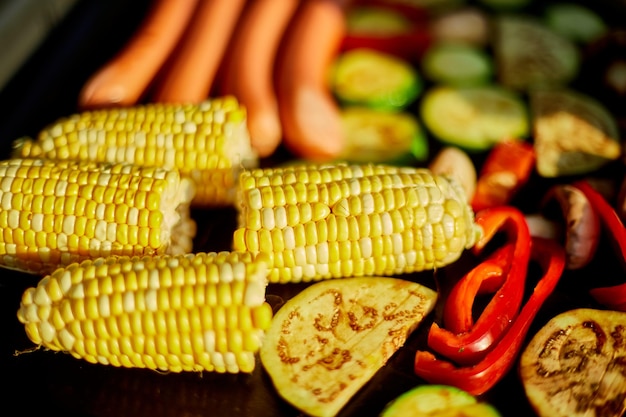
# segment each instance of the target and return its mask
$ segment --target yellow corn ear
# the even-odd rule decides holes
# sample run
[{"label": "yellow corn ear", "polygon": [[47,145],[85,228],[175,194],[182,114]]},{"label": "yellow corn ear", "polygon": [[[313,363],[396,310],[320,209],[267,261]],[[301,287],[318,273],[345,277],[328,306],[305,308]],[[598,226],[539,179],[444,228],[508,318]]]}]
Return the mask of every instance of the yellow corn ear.
[{"label": "yellow corn ear", "polygon": [[181,178],[177,171],[121,164],[100,164],[92,162],[13,158],[0,162],[0,266],[41,275],[49,273],[58,267],[94,257],[113,255],[153,255],[165,253],[185,253],[191,251],[196,229],[195,223],[190,214],[190,202],[193,196],[193,185],[190,180]]},{"label": "yellow corn ear", "polygon": [[443,176],[434,175],[427,169],[376,165],[340,165],[312,166],[303,165],[279,168],[255,169],[241,173],[237,206],[239,211],[238,227],[234,233],[233,249],[269,254],[271,259],[270,282],[294,282],[353,276],[392,275],[442,267],[458,259],[463,251],[473,245],[480,230],[475,226],[473,211],[466,201],[462,188],[453,180]]},{"label": "yellow corn ear", "polygon": [[81,160],[114,163],[130,163],[143,166],[152,166],[179,170],[183,176],[190,177],[195,183],[197,193],[191,205],[199,207],[215,207],[232,205],[236,178],[240,169],[258,166],[258,159],[251,146],[246,124],[248,119],[245,110],[233,96],[224,96],[196,104],[152,103],[124,108],[110,108],[82,112],[58,120],[43,129],[35,139],[21,138],[15,141],[13,156]]},{"label": "yellow corn ear", "polygon": [[136,367],[175,372],[188,371],[213,371],[223,373],[251,372],[255,366],[255,357],[272,317],[272,310],[265,300],[267,261],[264,256],[254,257],[251,253],[211,252],[193,254],[144,257],[110,257],[84,261],[57,270],[24,292],[17,315],[31,341],[51,350],[68,352],[75,357],[89,362],[125,367]]}]

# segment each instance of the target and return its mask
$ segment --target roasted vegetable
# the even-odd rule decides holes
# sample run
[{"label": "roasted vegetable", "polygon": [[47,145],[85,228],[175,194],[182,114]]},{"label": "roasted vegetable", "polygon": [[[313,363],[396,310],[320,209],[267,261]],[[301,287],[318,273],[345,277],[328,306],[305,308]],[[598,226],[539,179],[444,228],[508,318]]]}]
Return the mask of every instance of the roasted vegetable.
[{"label": "roasted vegetable", "polygon": [[239,224],[233,239],[233,250],[267,253],[271,258],[270,282],[294,282],[364,275],[392,275],[442,267],[458,259],[464,250],[472,246],[479,232],[473,221],[473,214],[462,189],[454,180],[434,175],[426,169],[372,165],[297,165],[288,167],[259,169],[243,172],[240,177]]},{"label": "roasted vegetable", "polygon": [[[601,232],[599,219],[595,209],[591,205],[585,194],[576,187],[570,184],[560,184],[552,187],[548,190],[542,201],[542,212],[545,219],[549,221],[563,220],[557,225],[554,238],[562,240],[567,256],[567,269],[573,269],[583,268],[591,262],[596,252],[600,239]],[[558,210],[553,210],[556,204]]]},{"label": "roasted vegetable", "polygon": [[[461,278],[452,288],[444,302],[443,318],[444,326],[433,323],[428,336],[428,346],[439,354],[458,364],[473,365],[480,361],[499,341],[506,332],[517,314],[522,303],[527,271],[531,253],[529,232],[523,214],[517,209],[510,207],[501,207],[479,211],[475,220],[483,228],[484,234],[475,245],[473,249],[476,253],[481,253],[496,234],[503,232],[508,236],[503,246],[486,258],[485,262],[478,265]],[[494,294],[474,322],[474,305],[477,295],[480,291]]]},{"label": "roasted vegetable", "polygon": [[[572,184],[585,195],[600,222],[603,231],[610,239],[622,264],[626,258],[626,229],[615,209],[609,203],[605,198],[586,181],[579,181]],[[626,312],[626,282],[620,279],[616,285],[602,286],[598,286],[590,290],[592,297],[601,304],[608,308]],[[618,273],[618,277],[622,278],[622,275]]]},{"label": "roasted vegetable", "polygon": [[342,121],[344,128],[345,146],[339,157],[340,160],[356,163],[387,163],[397,165],[409,165],[416,160],[421,161],[426,160],[428,156],[428,141],[419,121],[413,114],[407,111],[392,111],[380,110],[359,106],[349,106],[341,110]]},{"label": "roasted vegetable", "polygon": [[255,258],[248,253],[211,252],[175,256],[131,257],[110,257],[76,263],[43,278],[36,287],[25,290],[17,315],[29,338],[36,344],[52,350],[69,352],[72,356],[89,362],[116,366],[145,368],[175,372],[188,371],[251,372],[255,365],[254,355],[260,347],[264,331],[269,327],[272,315],[271,307],[265,302],[266,264],[263,257]]},{"label": "roasted vegetable", "polygon": [[459,147],[469,151],[483,151],[491,148],[495,143],[512,138],[524,138],[529,132],[529,122],[526,106],[522,100],[515,92],[493,85],[469,87],[436,86],[426,91],[420,104],[420,114],[423,122],[432,135],[441,142]]},{"label": "roasted vegetable", "polygon": [[70,160],[85,160],[112,163],[129,163],[141,166],[177,169],[185,177],[194,180],[196,192],[192,205],[205,207],[229,205],[233,203],[235,178],[240,169],[257,166],[257,156],[252,150],[246,124],[246,112],[234,97],[226,96],[205,101],[197,105],[150,104],[124,108],[117,108],[87,111],[61,118],[42,129],[35,140],[21,139],[15,142],[14,156]]},{"label": "roasted vegetable", "polygon": [[604,21],[596,12],[582,4],[579,4],[572,1],[563,1],[552,4],[549,4],[544,11],[544,18],[547,26],[561,35],[575,42],[586,44],[599,38],[605,34],[608,30],[607,24]]},{"label": "roasted vegetable", "polygon": [[342,50],[346,51],[354,49],[367,48],[394,55],[412,62],[416,61],[430,42],[431,37],[425,26],[428,15],[425,9],[418,6],[396,2],[370,0],[355,2],[348,8],[346,14],[347,32],[342,42]]},{"label": "roasted vegetable", "polygon": [[477,211],[487,208],[510,204],[515,196],[526,184],[535,170],[535,164],[536,158],[534,149],[531,143],[520,140],[504,140],[494,145],[483,164],[480,171],[476,185],[476,189],[471,202],[473,209]]},{"label": "roasted vegetable", "polygon": [[417,283],[393,278],[377,277],[328,280],[311,285],[286,302],[276,313],[262,345],[260,353],[261,360],[279,394],[298,409],[311,416],[335,416],[350,399],[387,361],[404,343],[409,334],[417,327],[434,306],[437,295],[435,291]]},{"label": "roasted vegetable", "polygon": [[442,385],[421,385],[402,394],[387,405],[379,417],[500,417],[498,411],[488,403],[481,401],[467,392],[452,386]]},{"label": "roasted vegetable", "polygon": [[532,257],[540,264],[544,274],[535,287],[531,295],[518,314],[511,322],[499,341],[493,344],[483,359],[472,365],[458,366],[453,363],[437,357],[432,352],[418,350],[415,357],[414,368],[416,374],[430,383],[452,385],[467,391],[474,395],[484,394],[494,387],[514,366],[517,358],[522,349],[527,334],[536,316],[544,303],[552,293],[560,279],[565,265],[565,254],[561,247],[553,241],[533,237],[532,248]]},{"label": "roasted vegetable", "polygon": [[339,101],[345,105],[361,105],[380,109],[397,110],[403,109],[413,103],[422,90],[422,81],[417,72],[409,62],[395,56],[366,48],[361,48],[344,52],[337,57],[331,70],[330,81],[331,89]]},{"label": "roasted vegetable", "polygon": [[509,88],[525,91],[541,87],[547,87],[564,86],[574,79],[579,69],[580,63],[580,53],[576,46],[573,42],[547,27],[541,21],[528,17],[504,14],[495,18],[493,46],[496,63],[498,81],[503,85]]},{"label": "roasted vegetable", "polygon": [[476,190],[477,172],[473,161],[467,153],[461,149],[453,146],[446,146],[441,149],[430,162],[428,167],[434,174],[448,176],[453,178],[460,183],[465,192],[466,197],[470,202]]},{"label": "roasted vegetable", "polygon": [[490,82],[493,74],[493,65],[491,56],[486,51],[479,47],[459,42],[435,42],[425,52],[422,58],[421,65],[422,72],[426,78],[433,82],[450,85],[461,86],[480,85]]},{"label": "roasted vegetable", "polygon": [[520,357],[519,370],[522,382],[528,399],[540,417],[622,417],[626,411],[626,324],[626,313],[613,311],[581,308],[563,312],[549,320],[534,336]]},{"label": "roasted vegetable", "polygon": [[537,171],[542,177],[554,177],[590,173],[619,158],[622,153],[618,128],[614,117],[600,102],[585,94],[567,89],[551,89],[547,90],[534,90],[530,95],[534,144],[536,157]]},{"label": "roasted vegetable", "polygon": [[193,195],[193,185],[174,171],[123,164],[99,164],[94,162],[15,158],[0,162],[0,199],[3,205],[0,214],[0,265],[36,274],[46,274],[61,266],[95,257],[113,255],[154,255],[166,253],[185,253],[191,251],[196,230],[194,221],[190,216],[189,205]]}]

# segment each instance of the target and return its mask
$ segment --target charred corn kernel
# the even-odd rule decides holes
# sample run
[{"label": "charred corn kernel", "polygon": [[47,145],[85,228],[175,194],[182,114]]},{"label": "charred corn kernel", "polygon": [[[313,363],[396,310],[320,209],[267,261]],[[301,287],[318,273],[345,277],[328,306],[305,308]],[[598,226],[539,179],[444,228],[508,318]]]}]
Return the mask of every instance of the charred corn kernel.
[{"label": "charred corn kernel", "polygon": [[[181,178],[177,171],[142,167],[126,164],[104,164],[82,161],[12,158],[0,162],[0,200],[7,202],[0,210],[0,266],[43,275],[59,267],[93,257],[113,255],[146,255],[191,252],[196,223],[191,219],[189,206],[193,195],[193,186],[190,180]],[[146,221],[136,223],[130,214],[135,211],[145,213]],[[147,209],[145,201],[154,201],[153,207]],[[50,184],[43,187],[29,186],[37,183]],[[86,192],[96,188],[102,189],[101,193]]]},{"label": "charred corn kernel", "polygon": [[[254,367],[254,356],[271,321],[272,310],[265,300],[265,288],[267,284],[268,259],[264,254],[254,257],[248,253],[226,252],[211,252],[194,254],[99,258],[61,268],[41,279],[37,286],[24,292],[17,315],[31,341],[52,350],[69,352],[75,357],[98,363],[129,367],[139,367],[176,372],[184,371],[251,372]],[[217,276],[211,273],[216,268]]]},{"label": "charred corn kernel", "polygon": [[472,246],[481,230],[474,223],[473,213],[465,198],[463,190],[454,180],[433,174],[427,169],[376,165],[354,165],[339,164],[316,166],[301,165],[277,168],[254,169],[241,172],[236,206],[239,210],[238,227],[233,234],[233,250],[267,253],[271,260],[269,282],[295,282],[364,275],[392,275],[442,267],[458,259],[464,250]]},{"label": "charred corn kernel", "polygon": [[[246,124],[246,112],[234,97],[226,96],[208,100],[199,104],[177,104],[153,103],[126,108],[113,108],[82,112],[58,120],[45,128],[34,138],[21,138],[14,143],[14,156],[82,160],[113,163],[131,163],[144,166],[154,166],[178,170],[196,184],[196,194],[192,203],[196,206],[221,206],[233,204],[237,173],[240,169],[254,167],[258,164],[258,159],[251,147]],[[36,184],[37,187],[51,187],[53,184]]]}]

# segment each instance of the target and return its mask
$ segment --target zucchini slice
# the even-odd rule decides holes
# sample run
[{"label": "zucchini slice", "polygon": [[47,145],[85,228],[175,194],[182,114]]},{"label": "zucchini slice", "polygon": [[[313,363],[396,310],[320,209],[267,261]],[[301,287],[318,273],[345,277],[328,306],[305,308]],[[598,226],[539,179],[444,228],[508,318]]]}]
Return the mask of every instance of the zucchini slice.
[{"label": "zucchini slice", "polygon": [[379,110],[363,107],[348,107],[341,110],[346,145],[340,159],[350,162],[359,163],[403,163],[412,156],[419,161],[424,161],[428,156],[428,144],[426,136],[422,129],[419,121],[411,113]]},{"label": "zucchini slice", "polygon": [[331,89],[342,105],[359,105],[382,109],[397,110],[405,108],[413,102],[422,91],[422,84],[421,79],[417,72],[408,61],[395,56],[368,48],[359,48],[344,52],[338,56],[331,70]]},{"label": "zucchini slice", "polygon": [[601,17],[592,10],[580,4],[566,2],[550,4],[546,8],[544,14],[546,23],[551,29],[565,37],[575,42],[585,44],[599,38],[608,31],[608,27]]},{"label": "zucchini slice", "polygon": [[426,92],[421,102],[420,109],[421,117],[425,126],[434,137],[442,142],[475,152],[488,150],[496,143],[509,138],[521,138],[527,136],[529,129],[529,123],[526,104],[515,92],[495,85],[472,87],[435,86]]},{"label": "zucchini slice", "polygon": [[379,417],[500,417],[500,413],[490,404],[485,402],[478,402],[476,398],[467,392],[452,386],[442,385],[421,385],[402,394],[385,407]]},{"label": "zucchini slice", "polygon": [[520,90],[529,90],[536,87],[558,86],[567,84],[574,79],[578,72],[580,64],[580,53],[575,43],[551,29],[541,21],[535,18],[516,15],[502,15],[495,19],[494,43],[493,47],[498,71],[498,80],[504,86]]},{"label": "zucchini slice", "polygon": [[453,85],[474,85],[485,84],[491,79],[493,72],[493,67],[491,57],[481,48],[467,44],[461,43],[440,42],[432,45],[426,50],[422,60],[422,72],[424,76],[434,82]]},{"label": "zucchini slice", "polygon": [[399,35],[410,33],[413,29],[413,22],[400,13],[389,8],[373,6],[356,6],[349,9],[346,16],[346,20],[348,35],[358,35],[379,36],[383,37]]}]

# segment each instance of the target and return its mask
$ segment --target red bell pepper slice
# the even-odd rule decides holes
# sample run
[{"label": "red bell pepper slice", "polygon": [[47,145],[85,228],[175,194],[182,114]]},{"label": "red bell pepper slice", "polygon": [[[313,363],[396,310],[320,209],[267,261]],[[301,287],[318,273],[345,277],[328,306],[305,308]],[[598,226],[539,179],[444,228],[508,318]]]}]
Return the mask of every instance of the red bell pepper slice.
[{"label": "red bell pepper slice", "polygon": [[[347,51],[352,49],[365,48],[372,49],[397,56],[412,62],[417,62],[424,52],[432,42],[432,36],[429,30],[428,21],[430,17],[427,10],[418,6],[382,0],[361,0],[352,2],[351,7],[355,10],[360,7],[386,9],[393,13],[397,13],[411,23],[411,27],[407,31],[389,34],[373,33],[354,33],[349,30],[342,42],[341,51]],[[351,9],[347,9],[349,14]]]},{"label": "red bell pepper slice", "polygon": [[[573,184],[573,185],[585,194],[592,207],[596,212],[605,229],[612,238],[614,243],[621,255],[621,260],[626,262],[626,229],[615,209],[610,205],[602,195],[598,192],[586,181],[579,181]],[[624,283],[612,286],[594,288],[590,290],[591,296],[599,303],[611,309],[619,311],[626,311],[626,281]]]},{"label": "red bell pepper slice", "polygon": [[513,243],[508,243],[493,252],[488,258],[468,272],[453,287],[444,304],[443,313],[443,322],[447,330],[458,334],[469,331],[474,326],[473,308],[473,302],[477,295],[495,293],[503,284],[510,266],[515,247]]},{"label": "red bell pepper slice", "polygon": [[552,293],[564,271],[565,265],[565,253],[563,249],[556,241],[535,237],[532,241],[532,259],[538,262],[544,272],[530,297],[499,342],[479,363],[471,366],[457,367],[451,362],[436,357],[433,353],[426,351],[418,351],[415,356],[414,367],[415,374],[432,384],[444,384],[458,387],[474,395],[481,395],[488,391],[504,377],[512,368],[521,349],[529,329],[536,315],[546,300]]},{"label": "red bell pepper slice", "polygon": [[[513,246],[508,258],[504,257],[505,261],[510,259],[509,265],[504,265],[506,276],[502,283],[471,328],[459,333],[441,327],[436,323],[432,324],[428,337],[428,345],[434,351],[459,364],[468,365],[480,361],[501,337],[517,314],[522,303],[528,264],[530,257],[530,236],[527,223],[522,212],[512,206],[502,206],[483,210],[476,214],[476,223],[483,228],[483,235],[474,247],[474,251],[481,251],[497,232],[502,231],[506,232],[509,241]],[[471,315],[475,296],[474,289],[477,287],[468,281],[482,280],[479,272],[483,270],[479,267],[476,274],[469,274],[455,285],[444,306],[446,325],[453,329],[461,329],[465,328]],[[499,256],[507,255],[505,250]]]},{"label": "red bell pepper slice", "polygon": [[472,207],[476,211],[495,206],[507,205],[520,188],[526,184],[532,173],[535,166],[535,152],[532,144],[521,140],[506,140],[496,144],[489,153],[483,165],[476,184],[476,189],[471,202]]}]

